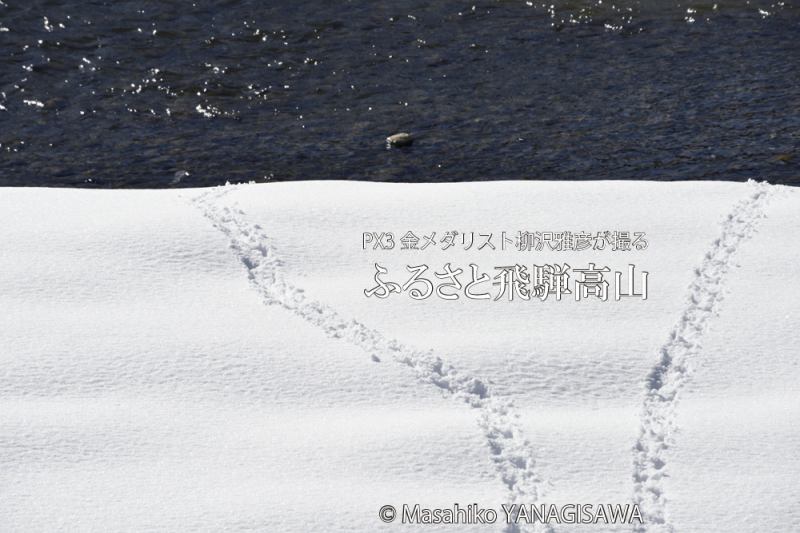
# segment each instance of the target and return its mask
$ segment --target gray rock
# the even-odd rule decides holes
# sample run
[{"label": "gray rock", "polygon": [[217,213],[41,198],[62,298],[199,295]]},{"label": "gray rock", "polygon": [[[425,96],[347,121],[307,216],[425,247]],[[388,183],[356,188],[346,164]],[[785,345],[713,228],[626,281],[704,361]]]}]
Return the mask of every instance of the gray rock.
[{"label": "gray rock", "polygon": [[170,182],[171,186],[172,185],[179,183],[183,178],[190,176],[189,172],[185,170],[180,170],[175,172],[173,178]]},{"label": "gray rock", "polygon": [[414,140],[413,136],[410,133],[401,132],[392,135],[386,138],[387,146],[392,147],[399,147],[408,146],[412,144]]}]

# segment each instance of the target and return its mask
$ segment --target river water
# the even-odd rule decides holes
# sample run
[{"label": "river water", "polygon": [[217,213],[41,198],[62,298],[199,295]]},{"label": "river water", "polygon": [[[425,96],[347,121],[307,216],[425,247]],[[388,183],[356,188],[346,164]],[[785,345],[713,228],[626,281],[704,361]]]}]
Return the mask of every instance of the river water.
[{"label": "river water", "polygon": [[[350,179],[389,181],[438,181],[528,179],[767,180],[800,185],[800,7],[788,2],[639,2],[411,1],[157,1],[74,2],[0,0],[0,184],[99,187],[184,187],[253,180]],[[410,147],[386,149],[386,136],[407,131],[416,139]]]}]

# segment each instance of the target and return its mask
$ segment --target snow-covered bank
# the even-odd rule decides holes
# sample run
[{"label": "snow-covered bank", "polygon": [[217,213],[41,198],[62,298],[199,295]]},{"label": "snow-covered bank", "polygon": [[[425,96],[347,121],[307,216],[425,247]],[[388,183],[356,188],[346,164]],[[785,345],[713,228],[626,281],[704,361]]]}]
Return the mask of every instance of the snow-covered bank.
[{"label": "snow-covered bank", "polygon": [[[791,452],[800,445],[800,392],[795,381],[798,295],[790,280],[800,253],[789,237],[800,227],[800,198],[793,190],[731,183],[552,182],[407,185],[308,182],[178,191],[101,191],[1,189],[0,332],[3,378],[0,382],[0,515],[9,530],[143,530],[389,531],[402,526],[381,524],[377,512],[382,504],[448,507],[457,502],[498,508],[502,502],[621,503],[641,499],[652,517],[665,517],[647,530],[705,531],[788,531],[800,527],[800,515],[793,492],[800,464]],[[565,262],[579,269],[591,262],[625,272],[629,263],[650,273],[648,299],[514,301],[366,298],[363,290],[373,287],[376,261],[395,273],[409,265],[428,264],[433,272],[449,262],[456,267]],[[649,247],[638,251],[530,252],[431,247],[420,251],[362,249],[364,231],[426,234],[457,230],[482,234],[523,231],[608,230],[646,231]],[[709,333],[689,338],[684,378],[675,381],[681,392],[655,421],[641,417],[645,385],[675,330],[685,337],[699,311]],[[559,526],[555,530],[628,531],[629,526]],[[641,455],[631,450],[644,437],[654,453]],[[487,531],[502,528],[458,525],[437,529]],[[664,462],[667,478],[651,473],[654,457]],[[647,436],[661,437],[663,427],[672,444],[664,449]],[[699,279],[709,279],[698,294],[689,287]],[[720,288],[728,298],[703,299]],[[703,270],[706,255],[721,261]]]}]

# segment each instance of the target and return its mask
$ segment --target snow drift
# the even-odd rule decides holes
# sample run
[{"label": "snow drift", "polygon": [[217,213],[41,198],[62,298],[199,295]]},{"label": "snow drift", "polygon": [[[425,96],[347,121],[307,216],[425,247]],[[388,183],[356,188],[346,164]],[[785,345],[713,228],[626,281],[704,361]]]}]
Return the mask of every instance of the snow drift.
[{"label": "snow drift", "polygon": [[[377,514],[382,504],[440,507],[477,503],[500,510],[502,504],[639,503],[646,520],[640,531],[789,531],[800,528],[800,514],[794,488],[800,473],[800,391],[795,380],[799,290],[791,282],[800,254],[791,237],[800,227],[800,200],[794,190],[754,183],[528,182],[403,185],[341,182],[304,182],[176,191],[1,189],[0,332],[3,377],[0,383],[0,520],[8,531],[98,530],[425,531],[487,531],[487,526],[405,526],[382,523]],[[648,299],[491,302],[365,298],[377,261],[395,270],[414,263],[493,266],[514,263],[594,263],[622,271],[631,263],[650,273]],[[461,229],[484,233],[521,230],[626,229],[646,232],[650,245],[639,251],[521,252],[513,249],[388,251],[362,249],[363,232]],[[554,531],[629,531],[631,525],[550,525]]]}]

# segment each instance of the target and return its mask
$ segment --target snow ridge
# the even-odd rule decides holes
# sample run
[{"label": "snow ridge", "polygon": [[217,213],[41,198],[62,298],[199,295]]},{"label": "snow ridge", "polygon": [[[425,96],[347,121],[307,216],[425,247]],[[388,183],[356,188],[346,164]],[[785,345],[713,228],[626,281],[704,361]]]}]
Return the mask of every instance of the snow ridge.
[{"label": "snow ridge", "polygon": [[633,530],[640,533],[671,533],[676,530],[669,520],[663,481],[668,475],[666,466],[667,452],[673,443],[677,425],[675,412],[681,389],[691,374],[691,361],[701,351],[701,341],[709,321],[717,312],[718,305],[722,301],[725,275],[733,264],[732,260],[741,244],[752,236],[758,221],[765,216],[765,207],[774,190],[768,183],[757,183],[750,180],[753,190],[746,198],[737,203],[722,223],[722,233],[705,255],[701,266],[695,270],[689,293],[688,305],[671,331],[667,342],[660,348],[658,361],[647,377],[638,438],[634,447],[634,502],[639,505],[643,520]]},{"label": "snow ridge", "polygon": [[[269,238],[259,225],[248,223],[244,212],[236,207],[220,206],[223,196],[239,186],[227,186],[212,189],[194,198],[194,202],[213,225],[229,238],[231,248],[245,266],[252,285],[260,294],[265,304],[280,306],[324,331],[329,337],[345,340],[359,347],[372,356],[376,354],[387,355],[412,369],[420,381],[429,383],[463,401],[480,412],[479,424],[485,436],[490,454],[490,459],[508,491],[510,505],[535,504],[541,497],[541,480],[535,470],[535,460],[530,445],[520,428],[517,415],[510,400],[492,396],[486,383],[477,378],[461,373],[430,351],[422,351],[402,344],[352,318],[342,316],[329,306],[308,298],[303,289],[286,281],[282,274],[282,264],[270,242]],[[538,523],[532,531],[551,532],[551,527]],[[527,530],[511,523],[505,531],[512,533]]]}]

